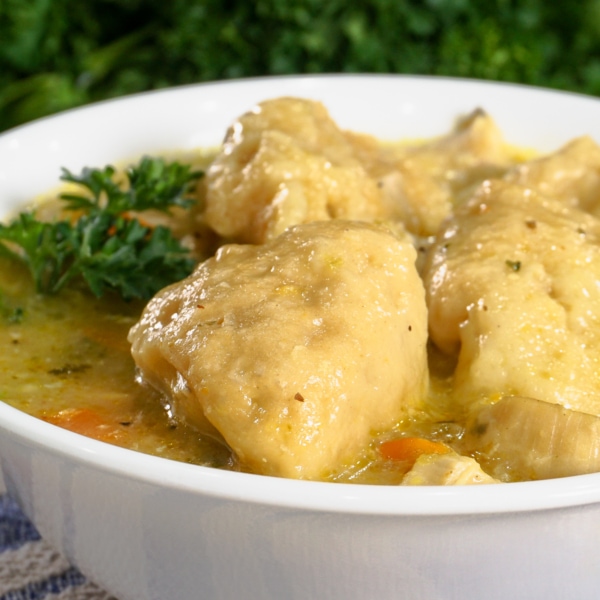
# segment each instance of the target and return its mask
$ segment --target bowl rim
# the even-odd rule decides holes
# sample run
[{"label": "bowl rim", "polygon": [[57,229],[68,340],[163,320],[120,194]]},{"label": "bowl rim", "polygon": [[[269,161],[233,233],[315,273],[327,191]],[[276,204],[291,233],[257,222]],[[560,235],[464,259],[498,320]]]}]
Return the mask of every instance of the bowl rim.
[{"label": "bowl rim", "polygon": [[[586,505],[600,502],[600,473],[548,480],[494,485],[462,486],[428,486],[410,487],[303,481],[227,471],[187,464],[118,447],[65,430],[22,412],[0,401],[0,448],[11,440],[32,445],[55,457],[68,458],[71,462],[161,488],[165,487],[199,495],[207,495],[240,502],[257,503],[296,510],[324,511],[336,513],[371,514],[394,516],[425,516],[495,514],[546,510]],[[441,82],[456,86],[474,86],[494,90],[515,90],[519,93],[542,94],[547,97],[593,103],[600,108],[600,100],[577,92],[549,89],[518,83],[506,83],[464,78],[417,75],[324,73],[320,74],[257,77],[191,84],[143,92],[97,102],[38,119],[3,132],[0,136],[0,143],[22,133],[29,134],[37,128],[55,125],[74,116],[85,118],[99,110],[123,107],[142,101],[199,90],[236,87],[242,85],[270,85],[278,82],[319,84],[340,81],[358,83],[376,80],[414,84],[437,85]],[[4,458],[0,458],[5,471],[11,470]]]},{"label": "bowl rim", "polygon": [[324,72],[320,73],[261,75],[180,84],[130,93],[120,96],[92,101],[86,104],[62,110],[12,127],[0,132],[0,138],[18,131],[36,127],[41,123],[45,123],[64,118],[109,106],[122,105],[152,97],[177,94],[198,90],[251,85],[269,85],[282,82],[296,83],[301,82],[307,84],[314,82],[318,84],[336,81],[350,81],[354,80],[358,82],[383,81],[438,85],[445,82],[454,86],[474,86],[483,88],[516,90],[527,93],[538,93],[549,96],[579,99],[583,101],[599,102],[600,98],[587,93],[558,88],[552,88],[534,84],[510,81],[501,81],[465,76],[362,72]]}]

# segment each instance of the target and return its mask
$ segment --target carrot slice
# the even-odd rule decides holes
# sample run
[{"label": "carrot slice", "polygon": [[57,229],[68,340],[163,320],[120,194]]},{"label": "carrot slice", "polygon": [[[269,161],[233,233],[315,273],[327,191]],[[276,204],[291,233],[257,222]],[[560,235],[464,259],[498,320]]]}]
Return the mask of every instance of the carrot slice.
[{"label": "carrot slice", "polygon": [[380,454],[386,459],[400,461],[407,463],[412,467],[415,461],[423,454],[444,454],[452,451],[449,447],[442,443],[418,437],[400,437],[382,443],[379,447]]},{"label": "carrot slice", "polygon": [[118,425],[92,409],[86,408],[71,408],[62,410],[52,415],[43,417],[46,421],[63,428],[93,438],[103,441],[116,441],[119,437],[120,433]]}]

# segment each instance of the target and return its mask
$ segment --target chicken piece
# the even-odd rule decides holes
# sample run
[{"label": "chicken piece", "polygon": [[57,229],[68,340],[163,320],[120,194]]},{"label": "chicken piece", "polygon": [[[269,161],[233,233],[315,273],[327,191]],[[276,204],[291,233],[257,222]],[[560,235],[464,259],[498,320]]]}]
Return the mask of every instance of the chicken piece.
[{"label": "chicken piece", "polygon": [[465,485],[498,483],[499,481],[488,475],[474,459],[451,452],[446,454],[424,454],[419,457],[410,471],[406,473],[400,485]]},{"label": "chicken piece", "polygon": [[600,471],[600,418],[536,399],[519,397],[506,397],[494,404],[483,407],[469,423],[463,443],[465,448],[481,457],[490,473],[504,480],[513,480],[515,473],[522,479],[536,480],[591,473]]},{"label": "chicken piece", "polygon": [[384,216],[382,193],[375,178],[371,177],[356,155],[355,146],[360,147],[360,152],[383,152],[374,141],[365,136],[350,139],[340,130],[321,103],[295,98],[280,98],[264,102],[242,116],[228,130],[222,150],[206,172],[207,190],[205,201],[205,221],[219,234],[230,240],[254,243],[262,243],[275,237],[292,225],[335,218],[373,221]]},{"label": "chicken piece", "polygon": [[492,181],[483,185],[473,199],[458,209],[432,248],[424,269],[424,278],[428,299],[430,335],[434,343],[446,353],[458,355],[454,389],[456,398],[467,405],[480,399],[498,399],[505,395],[518,395],[536,398],[593,414],[600,415],[600,269],[600,221],[593,216],[522,187],[501,181]]},{"label": "chicken piece", "polygon": [[421,405],[428,386],[426,346],[427,330],[424,290],[415,267],[415,251],[410,242],[379,226],[338,220],[295,226],[263,246],[227,245],[198,267],[191,277],[162,291],[149,304],[130,334],[133,356],[143,378],[163,392],[176,418],[183,419],[205,433],[219,432],[245,467],[257,473],[305,479],[324,479],[355,459],[368,445],[373,433],[389,429]]},{"label": "chicken piece", "polygon": [[534,189],[546,196],[554,197],[571,206],[576,206],[596,215],[600,215],[600,147],[588,135],[572,140],[557,152],[539,158],[514,167],[505,176],[506,180]]}]

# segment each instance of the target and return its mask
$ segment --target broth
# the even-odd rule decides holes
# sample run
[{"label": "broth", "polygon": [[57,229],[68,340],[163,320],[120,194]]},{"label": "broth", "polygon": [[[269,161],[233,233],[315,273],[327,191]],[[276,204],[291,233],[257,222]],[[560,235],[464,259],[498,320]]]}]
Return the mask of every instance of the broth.
[{"label": "broth", "polygon": [[0,343],[5,350],[0,355],[0,399],[36,417],[93,438],[135,450],[185,462],[233,469],[234,464],[228,451],[219,443],[199,436],[183,424],[173,424],[154,391],[135,382],[135,369],[127,340],[127,332],[139,316],[142,306],[139,302],[127,303],[115,297],[96,299],[86,292],[70,288],[55,296],[41,296],[33,291],[29,275],[16,262],[0,257]]}]

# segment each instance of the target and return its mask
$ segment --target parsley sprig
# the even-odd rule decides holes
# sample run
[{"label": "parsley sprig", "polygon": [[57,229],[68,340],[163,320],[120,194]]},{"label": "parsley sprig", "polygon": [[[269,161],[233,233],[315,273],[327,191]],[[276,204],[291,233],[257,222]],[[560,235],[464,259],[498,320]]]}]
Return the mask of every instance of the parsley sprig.
[{"label": "parsley sprig", "polygon": [[38,220],[33,212],[24,212],[8,225],[0,224],[0,251],[25,262],[40,293],[55,294],[71,282],[82,278],[95,296],[100,297],[108,291],[116,291],[125,299],[148,299],[165,286],[188,275],[195,266],[190,254],[165,226],[151,227],[139,219],[138,214],[151,209],[168,213],[172,207],[189,208],[194,202],[190,195],[193,186],[202,173],[178,162],[167,162],[162,159],[146,157],[126,171],[127,185],[119,185],[115,178],[115,169],[110,165],[102,169],[86,168],[78,176],[64,168],[61,179],[81,187],[82,193],[65,193],[61,195],[66,213],[71,210],[73,217],[50,222]]}]

